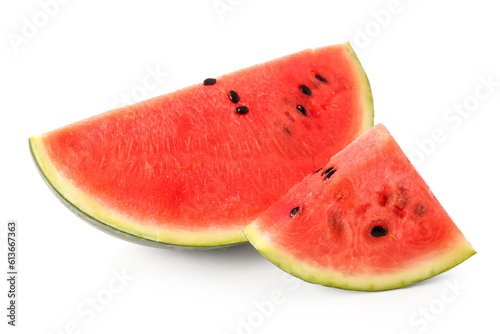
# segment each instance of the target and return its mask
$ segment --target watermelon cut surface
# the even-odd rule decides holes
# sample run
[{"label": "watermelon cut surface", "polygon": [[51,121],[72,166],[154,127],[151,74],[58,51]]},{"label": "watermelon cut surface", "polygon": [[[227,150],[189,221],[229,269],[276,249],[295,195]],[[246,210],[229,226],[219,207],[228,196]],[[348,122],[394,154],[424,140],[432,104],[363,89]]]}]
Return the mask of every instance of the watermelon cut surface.
[{"label": "watermelon cut surface", "polygon": [[254,66],[136,104],[104,113],[31,138],[30,147],[37,166],[49,187],[72,211],[99,229],[133,242],[158,247],[177,245],[199,247],[223,246],[246,241],[242,229],[296,183],[373,125],[373,104],[369,82],[352,48],[348,43],[304,51]]},{"label": "watermelon cut surface", "polygon": [[284,270],[309,282],[346,289],[361,290],[382,290],[403,287],[430,277],[452,268],[473,255],[475,251],[434,196],[428,186],[417,172],[386,128],[380,124],[373,127],[330,160],[323,169],[308,176],[283,196],[243,230],[247,238],[265,257]]}]

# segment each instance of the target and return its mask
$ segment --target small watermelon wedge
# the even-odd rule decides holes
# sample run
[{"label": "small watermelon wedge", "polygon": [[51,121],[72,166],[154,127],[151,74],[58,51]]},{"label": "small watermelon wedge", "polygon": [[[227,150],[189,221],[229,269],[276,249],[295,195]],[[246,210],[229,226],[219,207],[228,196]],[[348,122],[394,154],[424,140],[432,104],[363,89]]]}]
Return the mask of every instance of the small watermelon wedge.
[{"label": "small watermelon wedge", "polygon": [[157,247],[185,246],[190,247],[222,247],[247,241],[241,230],[290,188],[373,125],[373,102],[369,82],[351,46],[347,43],[303,51],[216,78],[210,78],[201,83],[133,105],[113,110],[49,132],[30,138],[30,148],[36,164],[43,178],[58,198],[76,214],[99,229],[132,242]]},{"label": "small watermelon wedge", "polygon": [[398,288],[426,279],[454,267],[476,253],[441,205],[385,127],[379,123],[333,157],[324,168],[308,176],[293,188],[244,229],[244,233],[252,245],[269,260],[285,271],[309,282],[345,289],[374,291]]}]

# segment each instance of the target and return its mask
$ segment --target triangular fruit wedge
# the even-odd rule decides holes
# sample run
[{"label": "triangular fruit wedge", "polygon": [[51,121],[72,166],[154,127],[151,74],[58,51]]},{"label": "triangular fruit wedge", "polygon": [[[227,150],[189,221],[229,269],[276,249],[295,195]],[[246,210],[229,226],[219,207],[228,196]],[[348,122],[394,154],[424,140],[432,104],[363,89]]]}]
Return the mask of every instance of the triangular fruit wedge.
[{"label": "triangular fruit wedge", "polygon": [[333,157],[325,167],[307,177],[293,188],[244,229],[244,233],[253,246],[267,258],[283,270],[306,281],[339,288],[357,290],[383,290],[403,287],[436,275],[457,265],[473,255],[475,251],[434,196],[428,186],[412,165],[384,125],[378,124]]},{"label": "triangular fruit wedge", "polygon": [[99,229],[133,242],[158,247],[176,245],[198,247],[221,247],[247,241],[241,230],[295,184],[373,125],[373,104],[369,82],[352,48],[348,43],[303,51],[215,78],[206,79],[201,83],[133,105],[113,110],[29,139],[31,151],[43,177],[54,192],[71,210]]}]

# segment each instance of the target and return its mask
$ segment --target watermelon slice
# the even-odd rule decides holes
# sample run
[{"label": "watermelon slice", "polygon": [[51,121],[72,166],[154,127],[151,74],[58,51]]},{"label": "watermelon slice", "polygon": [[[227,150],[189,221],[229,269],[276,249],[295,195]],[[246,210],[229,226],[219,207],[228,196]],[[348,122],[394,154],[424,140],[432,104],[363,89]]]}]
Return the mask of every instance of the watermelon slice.
[{"label": "watermelon slice", "polygon": [[177,245],[197,247],[225,246],[246,241],[242,229],[296,183],[373,125],[373,104],[369,82],[349,43],[304,51],[229,74],[130,106],[113,110],[29,139],[32,155],[43,177],[51,189],[71,210],[99,229],[133,242],[158,247]]},{"label": "watermelon slice", "polygon": [[394,139],[384,126],[379,123],[331,159],[324,168],[308,176],[270,207],[244,230],[245,235],[257,250],[280,268],[306,281],[339,288],[358,290],[382,290],[403,287],[438,274],[455,266],[476,253],[434,196],[427,185],[406,157]]}]

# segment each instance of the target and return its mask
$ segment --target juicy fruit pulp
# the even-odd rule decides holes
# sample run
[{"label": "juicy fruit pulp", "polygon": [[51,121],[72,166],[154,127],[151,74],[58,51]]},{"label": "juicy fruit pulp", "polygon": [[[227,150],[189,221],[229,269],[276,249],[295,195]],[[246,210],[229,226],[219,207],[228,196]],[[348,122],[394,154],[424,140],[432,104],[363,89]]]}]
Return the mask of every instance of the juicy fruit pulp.
[{"label": "juicy fruit pulp", "polygon": [[72,210],[96,227],[131,241],[157,246],[182,245],[200,247],[221,246],[246,241],[242,229],[292,186],[373,125],[373,107],[370,87],[364,72],[349,44],[304,51],[216,78],[207,79],[202,83],[133,105],[113,110],[30,139],[30,146],[39,170],[56,195]]},{"label": "juicy fruit pulp", "polygon": [[403,287],[430,277],[449,269],[476,253],[442,207],[385,127],[379,123],[331,159],[324,169],[308,176],[270,207],[244,230],[249,241],[266,257],[284,270],[306,281],[345,289],[366,290],[381,290]]}]

